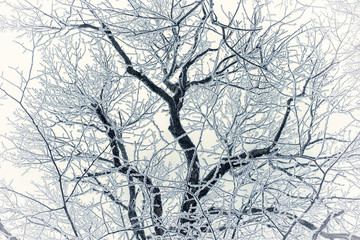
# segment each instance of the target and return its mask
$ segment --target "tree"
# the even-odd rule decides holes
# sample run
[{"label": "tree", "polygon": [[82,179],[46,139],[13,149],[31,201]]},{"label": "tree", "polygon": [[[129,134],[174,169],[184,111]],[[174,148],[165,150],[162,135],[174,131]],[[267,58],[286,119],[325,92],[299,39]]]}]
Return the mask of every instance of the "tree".
[{"label": "tree", "polygon": [[[2,27],[19,31],[30,40],[23,47],[33,55],[28,74],[20,73],[19,84],[3,76],[2,93],[17,103],[20,109],[13,120],[16,131],[9,138],[13,146],[4,152],[5,157],[18,165],[32,170],[38,190],[31,193],[20,192],[4,183],[1,189],[3,203],[2,222],[7,227],[6,233],[25,239],[296,239],[360,239],[359,226],[355,220],[359,214],[359,198],[354,193],[359,190],[358,170],[359,122],[351,110],[356,97],[342,68],[352,53],[342,51],[346,38],[341,32],[346,28],[326,26],[311,11],[323,10],[296,2],[292,4],[255,1],[240,1],[227,9],[215,1],[133,0],[111,1],[62,0],[38,5],[23,0],[14,5],[5,1],[2,6],[14,11],[13,17],[2,18]],[[337,118],[343,119],[344,125],[333,127]]]}]

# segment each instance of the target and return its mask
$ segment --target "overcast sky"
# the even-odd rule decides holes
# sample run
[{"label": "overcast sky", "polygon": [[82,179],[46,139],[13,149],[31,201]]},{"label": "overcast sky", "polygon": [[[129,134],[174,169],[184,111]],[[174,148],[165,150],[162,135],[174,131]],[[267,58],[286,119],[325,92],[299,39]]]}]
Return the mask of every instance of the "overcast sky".
[{"label": "overcast sky", "polygon": [[[27,71],[30,63],[30,58],[29,54],[25,54],[23,49],[20,45],[16,43],[18,33],[14,32],[0,32],[0,51],[1,55],[0,60],[0,73],[6,78],[12,81],[18,81],[19,77],[10,67],[19,67],[19,71]],[[10,146],[8,141],[3,136],[11,134],[7,118],[10,117],[14,110],[17,106],[16,103],[8,99],[0,98],[0,133],[1,131],[0,139],[1,143],[0,148],[0,153],[4,151],[3,145]],[[3,161],[3,156],[0,155],[0,181],[5,178],[7,183],[14,179],[13,185],[17,188],[25,186],[21,173],[9,164]],[[226,5],[225,9],[234,9],[235,5],[231,5],[230,3],[236,4],[237,1],[225,1],[221,3]],[[335,127],[341,127],[344,119],[333,119],[332,125]],[[0,14],[4,14],[4,9],[0,9]],[[0,96],[3,96],[2,92]]]},{"label": "overcast sky", "polygon": [[[24,187],[23,180],[24,180],[21,176],[22,172],[16,171],[16,169],[8,163],[4,161],[4,156],[1,156],[5,149],[4,146],[11,146],[4,136],[5,135],[11,135],[11,127],[8,120],[11,116],[15,108],[17,108],[17,104],[15,102],[3,97],[3,93],[1,93],[0,106],[0,143],[1,141],[0,150],[0,181],[5,179],[7,184],[14,179],[13,185],[17,187]],[[9,67],[19,67],[19,69],[26,69],[28,65],[29,56],[25,55],[23,49],[19,45],[15,43],[16,39],[16,33],[8,33],[0,32],[0,51],[1,55],[0,60],[0,72],[2,76],[8,78],[6,79],[17,81],[14,79],[18,78],[14,70]],[[2,84],[3,80],[0,81]]]}]

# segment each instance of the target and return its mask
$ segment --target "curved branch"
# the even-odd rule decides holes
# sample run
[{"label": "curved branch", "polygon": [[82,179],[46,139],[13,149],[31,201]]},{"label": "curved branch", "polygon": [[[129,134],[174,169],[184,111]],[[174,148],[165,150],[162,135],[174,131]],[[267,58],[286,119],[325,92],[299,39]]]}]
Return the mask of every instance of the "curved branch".
[{"label": "curved branch", "polygon": [[123,50],[119,44],[116,40],[111,30],[103,23],[102,22],[103,29],[104,27],[104,32],[110,41],[113,46],[119,54],[124,60],[126,65],[127,65],[126,71],[131,75],[135,77],[145,84],[150,90],[158,95],[164,100],[169,103],[172,102],[172,98],[162,89],[160,88],[156,85],[145,75],[138,71],[133,68],[131,60]]},{"label": "curved branch", "polygon": [[317,238],[325,228],[331,219],[332,217],[336,217],[343,214],[344,212],[344,210],[341,210],[341,211],[335,214],[335,213],[330,214],[322,224],[319,228],[313,235],[312,240],[316,240]]},{"label": "curved branch", "polygon": [[[122,165],[120,161],[120,153],[122,154],[122,158],[127,161],[128,159],[124,146],[117,138],[115,130],[112,126],[111,121],[107,117],[104,112],[100,104],[92,104],[92,107],[94,107],[97,115],[105,127],[107,136],[109,137],[110,145],[112,149],[114,167],[118,169],[118,171],[129,177],[129,181],[132,181],[132,178],[134,178],[145,184],[149,192],[153,195],[154,199],[152,203],[152,208],[155,215],[154,223],[155,227],[155,231],[157,235],[164,235],[164,229],[160,228],[161,224],[161,218],[163,210],[162,207],[162,203],[160,191],[159,187],[154,187],[151,179],[132,168],[128,164]],[[129,189],[131,197],[130,195],[129,215],[130,221],[132,225],[135,225],[134,229],[135,229],[137,235],[141,236],[142,240],[146,238],[143,230],[139,230],[137,217],[136,213],[133,206],[135,199],[134,200],[135,190],[131,183]]]},{"label": "curved branch", "polygon": [[222,159],[223,163],[213,168],[203,179],[200,184],[201,188],[199,192],[198,197],[200,199],[207,195],[208,193],[219,180],[232,168],[248,165],[250,163],[247,161],[245,162],[240,160],[247,159],[256,158],[270,153],[271,152],[271,148],[267,147],[268,148],[256,149],[251,151],[247,153],[243,153],[237,156],[229,158],[224,158]]},{"label": "curved branch", "polygon": [[8,239],[13,240],[18,240],[18,238],[14,237],[11,233],[7,231],[1,221],[0,219],[0,232],[2,232]]},{"label": "curved branch", "polygon": [[71,25],[69,26],[74,27],[80,29],[84,28],[88,28],[99,31],[103,29],[104,32],[107,37],[110,41],[112,45],[118,53],[123,59],[124,61],[127,66],[126,71],[131,75],[135,77],[146,85],[150,90],[158,95],[164,100],[169,103],[172,102],[172,98],[162,89],[155,85],[147,76],[136,70],[134,68],[132,64],[131,60],[115,38],[113,33],[112,32],[106,24],[102,22],[102,29],[93,25],[84,23],[84,24],[75,25]]},{"label": "curved branch", "polygon": [[247,159],[251,159],[260,157],[264,155],[270,154],[272,149],[276,146],[280,138],[289,116],[291,108],[290,105],[294,98],[289,98],[287,101],[287,108],[285,113],[281,124],[277,132],[271,145],[265,148],[255,149],[251,151],[242,153],[240,155],[228,158],[223,158],[220,160],[224,161],[219,165],[213,168],[203,179],[200,184],[201,188],[198,197],[200,199],[208,194],[208,193],[217,182],[232,168],[234,168],[246,165],[250,163],[248,161],[244,162],[240,160]]}]

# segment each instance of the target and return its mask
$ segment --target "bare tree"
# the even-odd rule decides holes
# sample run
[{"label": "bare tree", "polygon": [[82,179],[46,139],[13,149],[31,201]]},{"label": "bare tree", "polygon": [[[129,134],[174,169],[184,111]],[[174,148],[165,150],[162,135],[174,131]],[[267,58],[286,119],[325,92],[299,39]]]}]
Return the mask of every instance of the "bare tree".
[{"label": "bare tree", "polygon": [[[358,219],[360,198],[355,194],[359,189],[359,119],[352,111],[358,99],[342,67],[352,53],[342,51],[346,39],[343,27],[323,24],[317,17],[322,9],[296,2],[240,1],[227,8],[217,1],[141,0],[116,1],[58,0],[37,4],[24,0],[14,4],[3,0],[2,7],[13,10],[13,16],[1,19],[3,28],[19,31],[24,39],[31,39],[22,46],[33,55],[26,74],[18,70],[20,82],[2,76],[2,93],[17,103],[20,109],[12,120],[16,129],[9,139],[13,145],[4,152],[4,157],[33,173],[38,191],[29,193],[21,192],[4,183],[1,187],[2,221],[20,239],[307,239],[360,239]],[[343,119],[342,127],[335,119]]]}]

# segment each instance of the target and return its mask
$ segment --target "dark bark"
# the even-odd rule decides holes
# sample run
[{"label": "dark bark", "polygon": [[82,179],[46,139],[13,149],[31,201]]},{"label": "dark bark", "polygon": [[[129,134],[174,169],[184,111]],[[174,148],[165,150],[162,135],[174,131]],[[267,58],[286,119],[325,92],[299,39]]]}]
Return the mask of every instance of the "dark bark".
[{"label": "dark bark", "polygon": [[136,235],[138,239],[145,240],[146,238],[145,233],[140,224],[136,211],[136,191],[135,186],[133,182],[133,177],[131,176],[128,177],[129,187],[129,195],[130,195],[128,211],[128,216],[131,223],[132,228],[134,229],[135,235]]},{"label": "dark bark", "polygon": [[268,147],[266,148],[253,150],[248,153],[243,153],[237,156],[229,158],[223,158],[221,161],[223,162],[218,166],[213,168],[203,179],[200,184],[200,186],[203,186],[199,192],[198,197],[200,199],[207,195],[208,193],[213,187],[230,169],[235,168],[249,164],[249,161],[241,161],[244,159],[250,159],[260,157],[262,156],[270,153],[271,149],[272,148]]},{"label": "dark bark", "polygon": [[203,179],[200,184],[202,187],[198,195],[199,199],[200,199],[207,195],[212,188],[231,168],[235,168],[249,164],[249,162],[240,161],[243,159],[250,159],[260,157],[269,154],[274,147],[275,147],[278,142],[280,138],[289,116],[291,108],[290,105],[293,100],[291,97],[287,101],[287,108],[282,121],[273,141],[269,147],[259,149],[255,149],[247,153],[242,153],[236,156],[228,158],[223,158],[221,164],[213,168]]},{"label": "dark bark", "polygon": [[[189,68],[198,59],[208,52],[213,51],[213,49],[209,49],[190,60],[183,66],[179,79],[179,85],[172,84],[171,87],[176,87],[178,90],[173,89],[175,93],[173,97],[169,95],[162,89],[156,85],[145,75],[134,69],[131,61],[127,55],[120,46],[107,26],[103,24],[104,31],[111,43],[119,54],[124,60],[127,67],[126,69],[129,74],[135,77],[145,84],[150,90],[158,95],[168,103],[170,115],[170,123],[169,130],[185,153],[188,171],[187,178],[187,191],[184,195],[184,199],[181,208],[181,212],[188,213],[188,216],[180,218],[180,224],[190,223],[190,225],[196,221],[191,215],[196,210],[197,204],[196,198],[200,199],[207,195],[214,185],[232,168],[243,166],[249,163],[240,161],[246,159],[256,158],[270,153],[277,143],[280,138],[287,121],[290,111],[290,105],[293,100],[292,98],[288,99],[287,104],[287,108],[280,126],[270,146],[263,148],[253,150],[247,153],[243,153],[237,156],[221,159],[222,163],[214,168],[204,177],[202,181],[199,180],[200,172],[199,159],[196,153],[196,149],[194,144],[186,132],[181,124],[179,113],[181,109],[184,96],[187,89],[190,85],[207,83],[212,80],[212,77],[207,77],[206,79],[188,84],[187,76]],[[113,150],[114,156],[114,162],[117,162],[118,151]],[[222,70],[217,72],[220,73],[224,71],[235,63],[231,63]],[[239,54],[235,52],[235,54],[230,56],[229,59]],[[112,135],[112,131],[108,131],[108,136]],[[187,230],[181,232],[186,236]],[[226,39],[224,35],[225,42],[229,48],[230,46],[226,43]],[[221,61],[221,64],[226,63]]]},{"label": "dark bark", "polygon": [[[199,177],[200,175],[199,160],[197,155],[195,146],[186,132],[183,128],[180,121],[177,106],[170,106],[170,112],[171,114],[169,130],[177,141],[181,147],[185,152],[187,163],[188,174],[187,175],[187,187],[186,191],[184,195],[183,202],[181,206],[181,212],[191,214],[196,210],[197,203],[194,197],[199,187]],[[188,223],[192,223],[196,221],[190,217],[180,217],[180,224]]]},{"label": "dark bark", "polygon": [[14,236],[12,236],[12,234],[6,230],[4,226],[0,220],[0,232],[4,234],[9,240],[17,240],[19,239]]},{"label": "dark bark", "polygon": [[[115,130],[112,126],[111,121],[107,117],[104,112],[103,108],[98,104],[92,104],[92,107],[94,107],[97,115],[102,123],[103,123],[106,130],[106,133],[109,139],[111,148],[112,150],[114,166],[120,172],[127,176],[128,176],[130,182],[134,178],[145,184],[152,197],[153,197],[152,208],[155,217],[153,220],[155,227],[155,231],[157,235],[163,235],[164,231],[161,227],[161,217],[163,212],[162,205],[160,190],[158,187],[154,187],[151,179],[132,168],[128,164],[122,165],[120,161],[120,151],[125,161],[128,158],[125,149],[123,145],[117,138]],[[130,197],[130,201],[128,215],[131,223],[134,229],[136,235],[142,239],[146,239],[144,231],[140,227],[137,215],[135,209],[135,186],[130,184],[129,189]]]},{"label": "dark bark", "polygon": [[[188,170],[187,180],[188,190],[189,192],[185,193],[184,200],[181,209],[182,212],[193,212],[197,204],[193,196],[197,192],[198,188],[200,168],[199,167],[199,160],[196,151],[195,146],[181,124],[179,114],[182,104],[183,98],[185,94],[187,83],[187,72],[190,66],[199,58],[211,50],[209,50],[195,58],[194,60],[190,61],[183,67],[179,82],[179,86],[174,96],[175,97],[170,97],[164,90],[157,86],[146,76],[133,68],[131,61],[115,39],[112,33],[104,23],[103,27],[107,36],[118,53],[124,60],[127,67],[127,72],[141,81],[153,92],[160,96],[164,100],[168,103],[170,114],[170,123],[169,130],[178,142],[180,146],[185,152]],[[181,219],[180,222],[187,222],[187,219]]]}]

